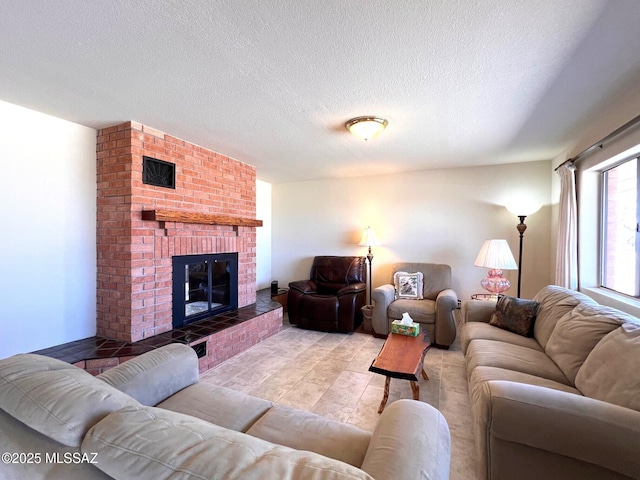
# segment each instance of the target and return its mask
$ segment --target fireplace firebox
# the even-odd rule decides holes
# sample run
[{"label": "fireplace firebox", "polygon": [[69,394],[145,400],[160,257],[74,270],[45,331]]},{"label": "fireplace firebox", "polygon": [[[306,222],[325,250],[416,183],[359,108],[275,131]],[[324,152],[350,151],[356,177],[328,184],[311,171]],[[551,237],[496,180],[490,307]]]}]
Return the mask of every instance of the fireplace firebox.
[{"label": "fireplace firebox", "polygon": [[186,255],[172,257],[173,271],[173,327],[178,328],[195,321],[238,308],[238,253],[224,253],[220,254]]}]

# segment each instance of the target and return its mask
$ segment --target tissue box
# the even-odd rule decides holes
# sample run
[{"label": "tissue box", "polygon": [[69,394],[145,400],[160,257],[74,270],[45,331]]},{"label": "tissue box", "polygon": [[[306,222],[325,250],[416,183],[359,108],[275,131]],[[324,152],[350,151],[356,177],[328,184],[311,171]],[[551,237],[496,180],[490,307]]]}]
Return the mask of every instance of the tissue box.
[{"label": "tissue box", "polygon": [[391,326],[391,332],[403,335],[410,336],[418,336],[419,332],[419,323],[415,323],[415,322],[410,325],[402,325],[400,320],[393,320]]}]

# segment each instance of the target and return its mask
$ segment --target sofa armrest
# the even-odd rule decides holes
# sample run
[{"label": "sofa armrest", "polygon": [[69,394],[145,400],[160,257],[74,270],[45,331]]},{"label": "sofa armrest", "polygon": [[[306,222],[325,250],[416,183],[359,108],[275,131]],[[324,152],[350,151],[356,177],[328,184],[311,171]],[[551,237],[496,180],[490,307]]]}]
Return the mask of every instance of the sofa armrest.
[{"label": "sofa armrest", "polygon": [[448,347],[453,343],[456,337],[456,325],[454,312],[458,305],[458,298],[456,292],[451,289],[445,289],[438,294],[436,298],[436,317],[435,338],[431,340],[439,346]]},{"label": "sofa armrest", "polygon": [[451,443],[449,428],[445,419],[439,411],[428,404],[418,401],[403,399],[389,404],[382,413],[373,433],[361,468],[377,480],[390,480],[420,478],[431,480],[449,479],[450,467]]},{"label": "sofa armrest", "polygon": [[131,396],[146,406],[154,406],[181,390],[199,381],[199,365],[197,356],[194,350],[186,345],[177,343],[164,346],[131,359],[97,376],[97,377],[117,389]]},{"label": "sofa armrest", "polygon": [[372,316],[372,326],[375,333],[383,335],[387,335],[389,332],[389,322],[387,316],[387,310],[392,301],[395,299],[395,289],[393,285],[389,284],[384,284],[372,290],[372,299],[374,306]]},{"label": "sofa armrest", "polygon": [[[614,472],[633,478],[640,478],[640,457],[638,453],[638,439],[640,435],[640,412],[579,395],[536,386],[505,381],[490,381],[485,383],[490,397],[487,437],[490,443],[490,452],[488,478],[508,478],[507,472],[517,472],[527,469],[528,473],[517,478],[557,478],[564,462],[569,470],[584,472],[583,478],[589,478],[589,472],[604,471]],[[523,459],[534,452],[539,459],[541,451],[553,456],[546,461],[524,466]]]},{"label": "sofa armrest", "polygon": [[342,288],[337,292],[337,296],[341,296],[351,294],[357,294],[366,291],[366,283],[357,282],[347,285]]},{"label": "sofa armrest", "polygon": [[496,301],[470,300],[463,302],[462,308],[462,317],[464,323],[471,322],[480,322],[489,323],[491,316],[495,309],[496,305]]},{"label": "sofa armrest", "polygon": [[311,280],[300,280],[298,281],[294,281],[289,283],[289,287],[302,293],[303,294],[314,293],[317,291],[317,287],[316,283]]},{"label": "sofa armrest", "polygon": [[446,289],[441,291],[436,298],[436,302],[439,307],[445,308],[449,311],[454,311],[457,307],[458,298],[455,291],[451,289]]}]

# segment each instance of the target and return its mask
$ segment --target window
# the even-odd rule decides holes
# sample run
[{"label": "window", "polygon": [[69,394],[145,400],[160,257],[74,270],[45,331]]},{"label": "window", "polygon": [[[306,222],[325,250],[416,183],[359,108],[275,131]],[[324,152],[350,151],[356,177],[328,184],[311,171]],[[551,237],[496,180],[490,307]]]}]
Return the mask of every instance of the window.
[{"label": "window", "polygon": [[639,196],[638,158],[625,162],[603,172],[603,220],[602,224],[601,285],[617,292],[636,297],[640,297],[640,281],[638,229]]}]

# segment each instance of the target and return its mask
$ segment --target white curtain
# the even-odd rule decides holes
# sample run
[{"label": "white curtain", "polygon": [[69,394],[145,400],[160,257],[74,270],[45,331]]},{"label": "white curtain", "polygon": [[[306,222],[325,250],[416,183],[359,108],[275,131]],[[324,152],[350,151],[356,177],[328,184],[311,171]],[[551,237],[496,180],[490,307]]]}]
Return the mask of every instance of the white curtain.
[{"label": "white curtain", "polygon": [[557,168],[561,183],[559,207],[559,215],[555,283],[560,286],[576,290],[578,286],[577,245],[577,207],[575,177],[575,165],[570,161]]}]

